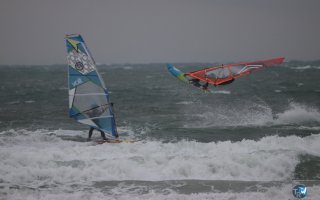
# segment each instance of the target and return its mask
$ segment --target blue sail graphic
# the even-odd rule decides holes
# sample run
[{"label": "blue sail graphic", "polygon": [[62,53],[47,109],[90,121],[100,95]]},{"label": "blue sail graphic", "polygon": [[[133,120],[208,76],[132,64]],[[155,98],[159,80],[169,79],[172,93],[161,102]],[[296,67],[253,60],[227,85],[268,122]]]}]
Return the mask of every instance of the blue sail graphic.
[{"label": "blue sail graphic", "polygon": [[69,116],[77,121],[81,123],[116,136],[117,132],[114,113],[113,110],[113,106],[109,99],[109,94],[104,82],[98,71],[94,60],[81,35],[77,34],[73,34],[71,35],[66,35],[65,41],[66,39],[68,70],[69,105]]}]

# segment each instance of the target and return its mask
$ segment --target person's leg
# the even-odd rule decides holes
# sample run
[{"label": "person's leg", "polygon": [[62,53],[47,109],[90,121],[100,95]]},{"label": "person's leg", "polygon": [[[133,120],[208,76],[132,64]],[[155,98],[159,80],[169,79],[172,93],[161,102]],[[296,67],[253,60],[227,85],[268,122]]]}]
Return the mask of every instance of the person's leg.
[{"label": "person's leg", "polygon": [[209,83],[207,82],[203,85],[203,89],[206,89],[204,90],[208,89],[208,87]]},{"label": "person's leg", "polygon": [[91,137],[93,133],[94,128],[90,127],[89,133],[88,136],[88,140],[91,140]]},{"label": "person's leg", "polygon": [[101,135],[101,136],[104,140],[108,140],[107,139],[104,132],[102,131],[100,131]]}]

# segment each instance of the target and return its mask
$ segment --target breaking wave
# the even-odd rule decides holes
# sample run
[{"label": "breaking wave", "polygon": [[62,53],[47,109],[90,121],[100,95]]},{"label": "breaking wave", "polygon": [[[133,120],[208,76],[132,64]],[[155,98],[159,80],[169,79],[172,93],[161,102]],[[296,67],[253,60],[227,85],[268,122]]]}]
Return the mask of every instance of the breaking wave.
[{"label": "breaking wave", "polygon": [[291,69],[300,70],[315,69],[320,69],[320,66],[316,66],[306,65],[305,66],[291,67],[290,66]]},{"label": "breaking wave", "polygon": [[[201,143],[193,141],[182,141],[175,143],[164,143],[156,141],[150,141],[120,144],[96,145],[92,143],[63,140],[57,136],[71,131],[59,130],[51,132],[42,130],[33,132],[25,131],[21,134],[6,133],[6,137],[0,137],[1,178],[10,184],[34,185],[75,182],[114,180],[147,180],[151,181],[166,180],[196,179],[215,180],[237,180],[266,181],[285,180],[289,178],[299,160],[299,154],[309,154],[320,157],[320,135],[314,135],[302,138],[295,136],[281,137],[275,136],[265,137],[258,141],[248,140],[237,142],[226,141],[222,142]],[[84,134],[80,131],[73,131],[76,134]]]},{"label": "breaking wave", "polygon": [[320,112],[315,108],[310,107],[300,104],[295,103],[291,103],[289,107],[289,109],[282,113],[278,113],[276,116],[275,124],[296,124],[308,122],[320,122]]},{"label": "breaking wave", "polygon": [[240,107],[229,109],[222,106],[216,108],[212,108],[208,107],[206,112],[200,114],[186,115],[192,123],[188,123],[183,127],[188,128],[200,128],[222,126],[222,127],[235,126],[263,126],[276,125],[299,124],[303,124],[317,122],[315,123],[320,123],[320,113],[318,109],[304,105],[296,103],[290,103],[288,108],[283,112],[274,114],[272,110],[269,106],[265,104],[251,103],[251,104]]},{"label": "breaking wave", "polygon": [[[60,136],[67,135],[77,137],[85,137],[86,133],[82,131],[60,130],[51,131],[45,130],[30,131],[24,130],[11,130],[0,133],[0,181],[1,191],[6,193],[8,199],[55,199],[59,198],[78,199],[104,199],[108,194],[117,199],[128,199],[129,197],[137,199],[207,199],[215,198],[222,199],[269,199],[275,197],[287,197],[292,185],[289,183],[302,154],[320,157],[320,135],[313,135],[305,137],[291,136],[286,137],[270,136],[262,138],[258,141],[250,140],[244,140],[236,142],[225,141],[221,142],[202,143],[194,141],[181,141],[174,143],[165,143],[158,141],[148,141],[132,143],[110,144],[96,145],[91,142],[82,142],[64,139]],[[231,181],[230,184],[237,184],[237,181],[255,181],[261,182],[270,181],[281,181],[281,187],[269,187],[251,190],[244,189],[240,192],[232,191],[220,191],[214,188],[206,193],[185,194],[177,191],[184,185],[183,181],[191,181],[193,180],[220,180]],[[154,186],[141,185],[139,181],[151,181]],[[258,187],[257,183],[253,182],[253,187]],[[176,179],[177,183],[169,182]],[[11,188],[21,188],[15,191]],[[270,196],[269,191],[275,196]],[[320,187],[314,186],[314,190]]]}]

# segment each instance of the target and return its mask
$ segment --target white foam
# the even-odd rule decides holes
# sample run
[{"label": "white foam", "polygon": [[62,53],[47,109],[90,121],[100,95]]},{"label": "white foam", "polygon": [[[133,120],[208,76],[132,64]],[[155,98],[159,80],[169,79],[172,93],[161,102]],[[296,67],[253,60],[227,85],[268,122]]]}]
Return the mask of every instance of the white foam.
[{"label": "white foam", "polygon": [[305,66],[291,67],[290,66],[291,69],[300,70],[315,69],[320,69],[320,66],[316,66],[306,65]]},{"label": "white foam", "polygon": [[[273,118],[272,109],[268,105],[250,102],[251,103],[245,103],[238,106],[223,105],[218,107],[208,107],[204,109],[198,111],[194,114],[190,115],[190,110],[186,117],[190,116],[192,123],[187,123],[183,126],[186,128],[195,128],[214,127],[219,126],[217,127],[240,126],[259,126],[268,124],[273,122]],[[207,110],[203,113],[202,110]]]},{"label": "white foam", "polygon": [[[264,188],[260,191],[246,192],[217,192],[213,191],[209,193],[201,193],[181,194],[171,191],[165,191],[169,194],[158,194],[157,192],[151,191],[146,194],[133,194],[123,193],[115,198],[116,199],[124,200],[129,199],[146,200],[144,199],[167,200],[217,200],[264,200],[277,199],[281,200],[282,199],[287,200],[294,199],[292,192],[292,184],[285,184],[280,187],[276,187]],[[306,199],[316,199],[319,195],[319,191],[320,187],[318,186],[308,187],[308,194]]]},{"label": "white foam", "polygon": [[279,124],[297,124],[305,122],[320,122],[320,112],[315,108],[300,104],[296,103],[290,103],[289,109],[282,113],[277,114],[274,123]]},{"label": "white foam", "polygon": [[[69,130],[57,129],[59,130],[50,131],[50,134],[61,137],[67,136],[71,137],[76,136],[86,138],[88,135],[89,128],[88,130],[81,131],[77,130],[78,131],[73,130]],[[117,131],[118,131],[120,137],[125,137],[125,139],[133,139],[135,136],[135,134],[131,127],[127,126],[123,126],[121,127],[117,127]],[[96,132],[99,134],[93,134],[92,138],[100,137],[100,133]],[[35,132],[46,132],[48,131],[44,129],[40,129]],[[142,131],[138,133],[140,134],[144,134],[145,131],[144,130],[140,130]],[[4,133],[5,132],[0,132],[0,135]],[[11,132],[16,132],[13,130],[11,130]],[[94,133],[96,133],[95,131]]]},{"label": "white foam", "polygon": [[244,104],[240,106],[230,108],[229,109],[227,105],[213,108],[209,107],[204,110],[208,110],[202,113],[198,111],[199,114],[186,114],[186,118],[189,117],[189,121],[192,121],[192,123],[186,123],[183,128],[194,128],[217,127],[240,126],[261,126],[278,125],[312,123],[314,122],[319,123],[320,121],[320,114],[319,110],[310,106],[305,105],[292,102],[289,106],[285,111],[280,113],[274,114],[272,110],[268,105],[256,103]]},{"label": "white foam", "polygon": [[[320,157],[320,135],[313,135],[302,138],[295,136],[282,137],[274,136],[265,137],[258,141],[246,140],[235,142],[201,143],[193,141],[182,141],[175,143],[164,143],[157,141],[149,141],[130,143],[95,145],[88,142],[80,142],[64,140],[57,136],[65,134],[71,135],[83,135],[84,131],[59,130],[55,131],[39,130],[33,132],[25,130],[12,130],[8,132],[1,132],[0,143],[0,188],[8,194],[8,199],[32,199],[36,198],[45,199],[82,199],[87,197],[91,199],[103,199],[106,194],[100,191],[96,191],[92,186],[93,182],[117,180],[146,180],[151,181],[197,179],[202,180],[230,180],[253,181],[289,181],[296,166],[299,162],[299,156],[307,154]],[[130,194],[133,199],[241,199],[282,199],[290,194],[292,186],[286,186],[285,190],[274,188],[267,192],[228,192],[193,194],[188,195],[176,193],[168,190],[165,194],[150,191],[146,194],[136,193]],[[39,188],[43,186],[49,186],[50,190],[43,189],[36,192],[24,189],[14,190],[8,188],[15,185],[28,188]],[[118,199],[128,199],[128,193],[124,192],[118,186],[112,190]],[[85,188],[92,188],[89,190],[74,190],[74,184],[78,184]],[[55,189],[61,191],[55,193]]]},{"label": "white foam", "polygon": [[213,180],[239,180],[264,181],[285,180],[289,178],[299,160],[298,156],[302,154],[308,154],[320,156],[320,135],[314,135],[302,138],[296,136],[284,137],[273,136],[264,138],[259,141],[245,140],[238,142],[199,143],[194,141],[182,141],[175,143],[163,143],[155,141],[115,144],[109,144],[92,146],[92,143],[68,141],[59,138],[51,132],[42,131],[32,132],[24,131],[23,135],[4,136],[0,138],[0,177],[12,184],[35,186],[55,184],[82,183],[89,181],[118,180],[149,180],[153,181],[162,180],[198,179]]},{"label": "white foam", "polygon": [[131,66],[124,66],[123,69],[126,70],[132,70],[134,68]]},{"label": "white foam", "polygon": [[182,105],[189,105],[194,103],[191,101],[180,101],[182,102],[178,102],[175,104]]},{"label": "white foam", "polygon": [[304,83],[296,83],[298,87],[300,87],[304,85]]},{"label": "white foam", "polygon": [[296,128],[300,130],[305,130],[318,131],[320,130],[320,127],[316,126],[317,127],[311,127],[303,126],[299,126],[301,127]]},{"label": "white foam", "polygon": [[35,103],[35,101],[33,100],[26,100],[28,101],[23,101],[28,104]]},{"label": "white foam", "polygon": [[6,103],[8,104],[19,104],[21,102],[19,101],[12,101],[10,102]]},{"label": "white foam", "polygon": [[211,93],[216,94],[226,94],[227,95],[231,94],[231,92],[226,90],[219,90],[215,91],[211,90]]},{"label": "white foam", "polygon": [[[67,191],[63,189],[56,189],[54,188],[38,190],[8,190],[6,200],[30,200],[39,199],[54,200],[58,199],[79,200],[85,199],[96,200],[106,199],[129,200],[169,200],[210,200],[214,199],[221,200],[266,200],[275,199],[294,200],[292,193],[293,184],[287,184],[289,183],[267,188],[261,188],[254,191],[232,192],[234,191],[222,192],[217,192],[213,187],[211,192],[201,193],[182,194],[168,189],[164,189],[159,191],[149,190],[146,187],[140,188],[133,185],[130,187],[116,186],[108,192],[102,191],[96,188],[87,187],[86,189]],[[319,196],[320,186],[318,185],[307,186],[308,193],[306,199],[317,199]]]}]

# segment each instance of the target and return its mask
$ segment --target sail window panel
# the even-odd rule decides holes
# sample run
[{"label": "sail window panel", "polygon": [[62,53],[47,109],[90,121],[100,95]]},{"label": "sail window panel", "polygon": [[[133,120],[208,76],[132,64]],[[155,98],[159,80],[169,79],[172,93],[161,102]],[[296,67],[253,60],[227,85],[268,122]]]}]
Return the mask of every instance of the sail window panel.
[{"label": "sail window panel", "polygon": [[109,104],[108,103],[107,99],[105,96],[97,95],[88,95],[78,96],[76,95],[73,102],[73,107],[75,107],[81,112],[82,112],[93,109],[94,108]]},{"label": "sail window panel", "polygon": [[245,68],[245,65],[242,65],[238,66],[234,66],[230,67],[231,74],[233,75],[237,75],[243,72],[244,72]]},{"label": "sail window panel", "polygon": [[222,78],[226,78],[230,76],[230,72],[228,68],[218,68],[216,69],[215,69],[211,71],[209,71],[205,73],[208,79],[209,78],[218,79]]},{"label": "sail window panel", "polygon": [[90,81],[87,82],[78,86],[76,90],[76,95],[91,94],[105,94],[105,92],[103,88]]},{"label": "sail window panel", "polygon": [[105,117],[112,117],[109,109],[109,105],[100,105],[102,106],[94,107],[91,109],[84,112],[84,113],[88,118]]}]

